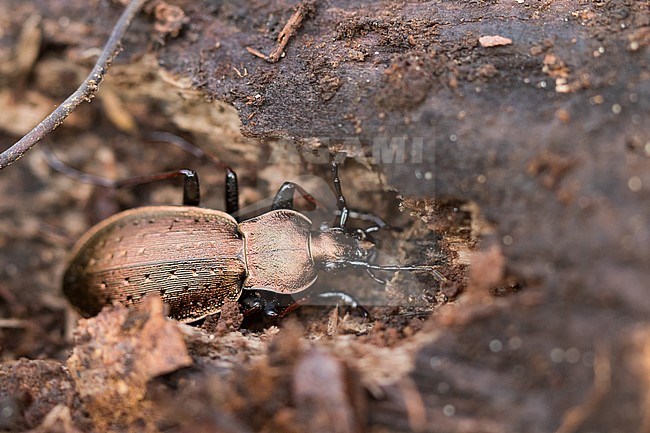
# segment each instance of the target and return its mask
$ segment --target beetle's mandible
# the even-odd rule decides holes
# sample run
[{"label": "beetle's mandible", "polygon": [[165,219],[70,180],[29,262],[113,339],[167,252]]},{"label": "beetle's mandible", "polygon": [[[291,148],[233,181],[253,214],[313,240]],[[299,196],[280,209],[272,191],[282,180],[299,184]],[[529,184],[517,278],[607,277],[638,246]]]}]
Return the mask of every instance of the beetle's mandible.
[{"label": "beetle's mandible", "polygon": [[[270,211],[248,220],[238,221],[232,215],[238,211],[237,180],[233,171],[226,167],[226,212],[198,207],[199,188],[196,173],[191,170],[181,170],[172,174],[184,176],[184,206],[151,206],[132,209],[117,214],[91,228],[74,246],[70,262],[63,279],[63,291],[73,305],[85,316],[97,314],[104,306],[116,301],[128,305],[136,302],[148,293],[157,292],[170,307],[169,315],[179,321],[192,322],[219,311],[226,300],[242,301],[244,292],[294,295],[306,291],[316,280],[318,271],[354,267],[371,270],[426,270],[438,274],[428,266],[383,266],[372,263],[373,244],[365,239],[367,234],[378,229],[382,223],[364,230],[345,228],[349,212],[342,192],[338,172],[338,163],[333,163],[334,185],[338,196],[339,216],[337,225],[316,230],[306,216],[293,209],[294,195],[299,190],[307,200],[316,201],[295,183],[286,182],[277,193]],[[252,302],[248,299],[249,306],[262,310],[269,316],[279,316],[278,305],[258,299]]]}]

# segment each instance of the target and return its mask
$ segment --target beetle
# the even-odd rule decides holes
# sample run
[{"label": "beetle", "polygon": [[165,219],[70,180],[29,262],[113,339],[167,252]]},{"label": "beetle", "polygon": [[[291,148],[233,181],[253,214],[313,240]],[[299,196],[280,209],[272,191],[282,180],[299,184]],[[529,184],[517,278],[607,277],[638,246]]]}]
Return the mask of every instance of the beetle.
[{"label": "beetle", "polygon": [[[294,198],[297,191],[314,204],[318,202],[297,184],[286,181],[274,198],[271,210],[241,222],[232,216],[238,212],[237,176],[226,166],[226,212],[199,207],[199,183],[197,174],[192,170],[181,170],[152,177],[146,181],[178,176],[184,177],[183,206],[149,206],[130,209],[114,215],[94,226],[80,238],[73,248],[70,261],[63,278],[63,292],[84,317],[95,315],[106,305],[116,301],[127,305],[137,302],[148,293],[158,292],[169,307],[169,316],[183,322],[192,322],[218,312],[226,301],[239,301],[249,310],[260,310],[271,318],[281,316],[294,307],[282,308],[278,299],[280,295],[307,295],[320,270],[331,271],[351,267],[365,269],[372,275],[372,271],[426,270],[443,277],[429,266],[378,265],[373,263],[374,247],[367,235],[385,225],[378,217],[374,219],[378,224],[366,229],[347,229],[346,225],[350,212],[342,192],[338,171],[339,163],[335,161],[332,168],[339,209],[336,224],[315,229],[310,219],[294,209]],[[340,292],[322,294],[327,297],[334,296],[355,306],[354,299]]]}]

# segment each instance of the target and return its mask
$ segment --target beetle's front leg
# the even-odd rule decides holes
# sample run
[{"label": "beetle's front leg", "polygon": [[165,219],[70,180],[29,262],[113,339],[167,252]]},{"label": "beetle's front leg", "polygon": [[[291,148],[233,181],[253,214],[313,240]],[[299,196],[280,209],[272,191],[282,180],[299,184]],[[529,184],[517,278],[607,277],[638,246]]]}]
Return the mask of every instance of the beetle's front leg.
[{"label": "beetle's front leg", "polygon": [[[356,299],[347,293],[337,291],[335,292],[326,292],[313,295],[308,295],[300,299],[294,301],[287,306],[283,306],[278,303],[273,303],[273,305],[267,305],[264,309],[265,315],[272,318],[277,317],[281,318],[303,305],[310,305],[315,298],[324,299],[334,299],[350,308],[350,309],[358,311],[364,319],[370,318],[370,314],[367,309],[360,305]],[[323,305],[319,303],[318,305]]]},{"label": "beetle's front leg", "polygon": [[366,319],[370,318],[370,314],[367,309],[360,305],[358,301],[352,296],[346,293],[338,291],[333,292],[327,292],[321,293],[317,295],[318,298],[327,299],[335,299],[340,302],[346,305],[351,309],[356,310]]},{"label": "beetle's front leg", "polygon": [[332,163],[333,181],[335,189],[337,196],[337,203],[339,212],[338,219],[338,224],[334,225],[340,228],[345,228],[349,214],[349,209],[347,206],[346,200],[342,192],[341,183],[339,175],[339,167],[340,163],[338,157],[336,157]]}]

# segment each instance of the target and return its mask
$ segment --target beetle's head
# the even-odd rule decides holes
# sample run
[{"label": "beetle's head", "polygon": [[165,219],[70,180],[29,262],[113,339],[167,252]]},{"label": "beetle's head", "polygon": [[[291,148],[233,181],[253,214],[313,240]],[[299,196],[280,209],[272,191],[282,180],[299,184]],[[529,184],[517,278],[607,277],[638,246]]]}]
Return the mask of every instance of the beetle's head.
[{"label": "beetle's head", "polygon": [[373,260],[376,251],[374,243],[366,237],[363,231],[356,231],[344,229],[336,227],[323,228],[320,232],[312,233],[311,249],[315,262],[321,266],[325,270],[330,271],[349,267],[358,262],[369,263]]},{"label": "beetle's head", "polygon": [[375,278],[372,271],[386,271],[390,272],[403,271],[423,271],[433,273],[441,282],[446,279],[431,266],[415,265],[382,265],[374,263],[377,256],[376,244],[366,234],[363,230],[353,230],[329,227],[323,229],[319,232],[312,234],[311,246],[312,256],[317,264],[326,271],[334,271],[346,268],[359,268],[367,270]]}]

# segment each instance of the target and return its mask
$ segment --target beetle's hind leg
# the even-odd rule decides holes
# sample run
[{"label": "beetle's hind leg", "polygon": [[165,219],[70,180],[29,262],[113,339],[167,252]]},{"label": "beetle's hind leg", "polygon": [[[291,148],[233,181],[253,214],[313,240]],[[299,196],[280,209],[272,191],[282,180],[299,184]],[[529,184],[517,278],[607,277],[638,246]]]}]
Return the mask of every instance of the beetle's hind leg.
[{"label": "beetle's hind leg", "polygon": [[74,168],[69,166],[56,157],[48,146],[44,145],[40,148],[47,162],[54,170],[73,178],[81,182],[114,189],[130,188],[155,182],[174,178],[183,177],[183,204],[189,206],[198,206],[200,203],[200,190],[198,174],[193,169],[183,169],[160,173],[140,176],[119,180],[114,180],[82,172]]},{"label": "beetle's hind leg", "polygon": [[168,132],[153,132],[147,134],[146,138],[152,141],[158,141],[172,144],[191,154],[199,159],[207,161],[218,167],[224,169],[226,173],[225,178],[225,198],[226,212],[234,216],[239,222],[239,219],[236,214],[239,210],[239,197],[237,176],[234,170],[229,166],[213,155],[205,151],[181,137]]},{"label": "beetle's hind leg", "polygon": [[229,166],[211,154],[205,151],[181,137],[168,132],[153,132],[147,134],[146,138],[152,141],[156,141],[165,142],[176,146],[198,158],[209,162],[218,167],[224,169],[226,173],[225,180],[225,198],[226,212],[232,215],[239,211],[239,203],[238,182],[236,174]]},{"label": "beetle's hind leg", "polygon": [[162,180],[172,179],[179,177],[183,177],[183,205],[190,206],[199,206],[200,202],[200,188],[198,175],[195,170],[189,169],[182,169],[158,174],[141,176],[128,179],[115,181],[115,188],[129,188],[154,182]]},{"label": "beetle's hind leg", "polygon": [[296,193],[296,191],[312,205],[316,208],[320,206],[320,203],[302,187],[296,183],[287,181],[279,189],[274,198],[272,206],[272,210],[285,209],[293,210]]},{"label": "beetle's hind leg", "polygon": [[[236,173],[229,167],[226,167],[225,186],[225,201],[227,214],[228,213],[232,215],[236,214],[239,210],[239,201],[238,182]],[[235,217],[238,222],[240,218]]]}]

